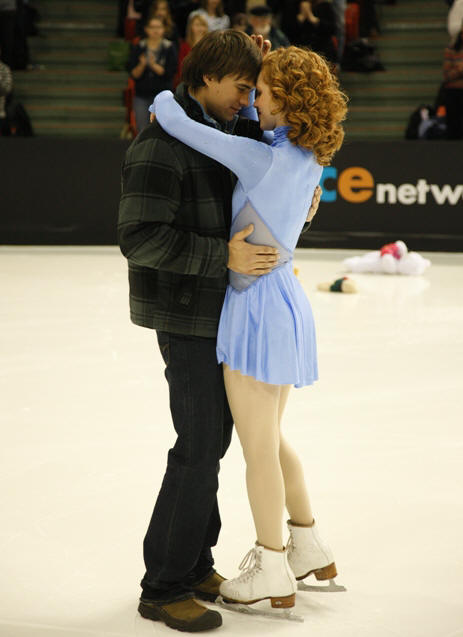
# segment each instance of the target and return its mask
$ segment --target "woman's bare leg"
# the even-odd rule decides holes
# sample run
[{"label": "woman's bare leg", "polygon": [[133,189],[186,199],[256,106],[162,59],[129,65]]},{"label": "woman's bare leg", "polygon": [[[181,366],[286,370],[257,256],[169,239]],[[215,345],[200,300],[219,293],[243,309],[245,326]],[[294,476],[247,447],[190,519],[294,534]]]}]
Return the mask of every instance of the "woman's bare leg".
[{"label": "woman's bare leg", "polygon": [[256,529],[258,543],[268,548],[281,551],[283,547],[282,523],[285,501],[285,489],[279,454],[280,437],[279,432],[279,422],[280,386],[261,382],[249,376],[242,375],[240,371],[232,370],[224,363],[224,378],[229,403],[238,435],[242,446],[247,468],[246,476],[248,495]]},{"label": "woman's bare leg", "polygon": [[278,419],[280,428],[280,447],[279,456],[284,480],[286,499],[286,506],[292,522],[297,525],[310,526],[313,524],[313,516],[304,476],[303,467],[297,455],[284,438],[281,433],[281,422],[291,386],[286,385],[281,387],[278,415]]}]

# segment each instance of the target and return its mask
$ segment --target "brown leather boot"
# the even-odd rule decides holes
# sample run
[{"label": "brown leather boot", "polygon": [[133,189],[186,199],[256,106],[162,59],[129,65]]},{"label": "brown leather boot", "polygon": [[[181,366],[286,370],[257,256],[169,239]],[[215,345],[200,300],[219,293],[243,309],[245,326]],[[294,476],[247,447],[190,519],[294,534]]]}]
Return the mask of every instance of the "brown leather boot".
[{"label": "brown leather boot", "polygon": [[216,571],[204,580],[197,584],[192,586],[192,590],[197,598],[207,601],[214,602],[219,594],[220,594],[219,590],[220,584],[226,579],[219,575]]},{"label": "brown leather boot", "polygon": [[167,603],[157,602],[141,598],[138,610],[142,617],[156,621],[162,621],[169,627],[186,632],[198,632],[216,628],[222,625],[222,617],[218,612],[209,610],[197,602],[193,599],[189,599]]}]

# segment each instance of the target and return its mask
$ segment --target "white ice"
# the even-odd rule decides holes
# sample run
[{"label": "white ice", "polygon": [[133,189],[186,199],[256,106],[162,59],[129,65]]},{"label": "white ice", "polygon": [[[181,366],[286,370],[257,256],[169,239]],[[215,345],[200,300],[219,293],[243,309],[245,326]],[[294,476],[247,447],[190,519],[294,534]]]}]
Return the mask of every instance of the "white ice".
[{"label": "white ice", "polygon": [[[0,637],[101,637],[173,635],[170,629],[139,617],[136,608],[143,569],[142,542],[165,466],[167,451],[174,439],[163,367],[153,333],[129,323],[127,265],[116,247],[97,248],[0,247],[0,374],[1,410]],[[298,592],[296,609],[305,619],[304,624],[250,617],[222,610],[224,625],[215,634],[257,636],[267,632],[283,637],[463,637],[463,513],[462,509],[463,435],[463,254],[422,254],[434,262],[423,277],[354,275],[360,293],[351,295],[317,292],[315,284],[340,277],[342,259],[363,251],[299,250],[295,258],[302,282],[312,304],[317,325],[320,379],[315,386],[292,391],[285,421],[286,432],[303,459],[318,526],[334,551],[339,572],[337,582],[348,587],[345,593]],[[241,451],[236,436],[222,465],[220,494],[223,528],[215,554],[218,571],[231,577],[255,539],[246,495]]]}]

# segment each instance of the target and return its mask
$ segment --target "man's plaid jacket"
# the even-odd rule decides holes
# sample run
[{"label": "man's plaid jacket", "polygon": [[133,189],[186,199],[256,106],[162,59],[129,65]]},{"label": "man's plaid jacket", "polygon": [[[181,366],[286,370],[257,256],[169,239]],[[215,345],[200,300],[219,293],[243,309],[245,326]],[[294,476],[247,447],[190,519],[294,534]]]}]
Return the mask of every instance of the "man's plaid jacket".
[{"label": "man's plaid jacket", "polygon": [[[131,320],[137,325],[174,333],[215,338],[227,283],[228,244],[231,221],[231,200],[236,178],[226,167],[187,146],[169,135],[156,122],[143,130],[128,148],[122,168],[122,191],[119,210],[118,236],[122,253],[127,257],[129,266],[130,306]],[[189,96],[185,86],[180,84],[175,97],[191,118],[209,125],[199,104]],[[258,139],[263,136],[258,123],[244,118],[239,118],[228,126],[228,132]]]}]

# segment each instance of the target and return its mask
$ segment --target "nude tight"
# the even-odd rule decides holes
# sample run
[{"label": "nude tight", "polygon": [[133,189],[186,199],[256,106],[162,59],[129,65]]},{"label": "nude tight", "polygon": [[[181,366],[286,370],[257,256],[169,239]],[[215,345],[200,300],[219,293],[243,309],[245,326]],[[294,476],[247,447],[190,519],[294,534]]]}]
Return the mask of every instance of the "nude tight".
[{"label": "nude tight", "polygon": [[246,478],[248,495],[256,529],[258,543],[270,549],[281,550],[283,546],[282,523],[285,504],[292,523],[310,526],[313,521],[313,517],[304,477],[302,466],[296,454],[281,435],[280,425],[291,385],[274,385],[258,381],[252,377],[243,375],[237,370],[232,370],[223,363],[226,392],[246,463]]}]

